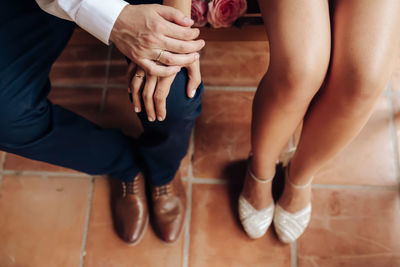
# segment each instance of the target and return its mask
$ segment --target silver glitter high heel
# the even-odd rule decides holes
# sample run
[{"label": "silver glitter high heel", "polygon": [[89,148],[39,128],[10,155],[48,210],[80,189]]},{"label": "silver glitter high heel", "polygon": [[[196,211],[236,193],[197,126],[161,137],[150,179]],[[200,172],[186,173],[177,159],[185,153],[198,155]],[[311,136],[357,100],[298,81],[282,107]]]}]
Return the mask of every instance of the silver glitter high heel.
[{"label": "silver glitter high heel", "polygon": [[[311,201],[306,207],[294,213],[291,213],[285,210],[277,203],[276,206],[273,221],[275,230],[280,241],[284,243],[292,243],[298,239],[303,233],[307,227],[310,221],[312,208]],[[312,179],[307,183],[303,185],[297,185],[290,181],[288,174],[289,165],[286,169],[285,178],[286,182],[291,186],[298,189],[305,188],[310,185],[313,179]]]},{"label": "silver glitter high heel", "polygon": [[[274,212],[274,202],[269,206],[267,208],[260,210],[255,209],[243,196],[241,193],[239,197],[238,209],[239,213],[239,217],[245,231],[249,237],[254,239],[261,238],[266,232],[268,228],[271,224]],[[273,178],[265,180],[256,177],[251,171],[248,166],[247,171],[250,177],[259,183],[269,183]]]}]

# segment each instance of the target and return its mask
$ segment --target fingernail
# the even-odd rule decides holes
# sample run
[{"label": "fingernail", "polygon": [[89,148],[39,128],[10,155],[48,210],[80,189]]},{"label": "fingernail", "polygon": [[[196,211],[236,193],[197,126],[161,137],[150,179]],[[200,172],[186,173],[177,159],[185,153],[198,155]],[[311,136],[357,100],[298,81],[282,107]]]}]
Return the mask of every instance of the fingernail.
[{"label": "fingernail", "polygon": [[151,117],[148,117],[148,119],[151,123],[152,122],[155,120]]},{"label": "fingernail", "polygon": [[158,121],[163,121],[163,118],[160,116],[158,116]]},{"label": "fingernail", "polygon": [[184,20],[184,22],[190,24],[188,23],[193,23],[193,20],[187,17],[185,17]]},{"label": "fingernail", "polygon": [[186,17],[182,20],[186,23],[190,23],[191,24],[195,22],[190,18]]},{"label": "fingernail", "polygon": [[200,58],[200,56],[197,52],[195,55],[195,58],[196,60]]},{"label": "fingernail", "polygon": [[135,107],[135,112],[137,113],[141,112],[140,111],[139,107]]},{"label": "fingernail", "polygon": [[190,94],[190,97],[193,98],[195,96],[196,90],[192,90]]}]

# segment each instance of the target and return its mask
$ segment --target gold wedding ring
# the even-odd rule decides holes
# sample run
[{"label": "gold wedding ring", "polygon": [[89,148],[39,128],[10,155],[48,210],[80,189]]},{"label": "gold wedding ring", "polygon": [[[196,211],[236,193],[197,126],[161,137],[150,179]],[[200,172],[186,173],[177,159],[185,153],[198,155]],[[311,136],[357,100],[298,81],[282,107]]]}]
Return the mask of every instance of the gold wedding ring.
[{"label": "gold wedding ring", "polygon": [[164,50],[161,49],[161,50],[156,60],[158,62],[160,59],[164,51]]},{"label": "gold wedding ring", "polygon": [[143,78],[145,76],[143,75],[135,74],[134,76],[136,77]]}]

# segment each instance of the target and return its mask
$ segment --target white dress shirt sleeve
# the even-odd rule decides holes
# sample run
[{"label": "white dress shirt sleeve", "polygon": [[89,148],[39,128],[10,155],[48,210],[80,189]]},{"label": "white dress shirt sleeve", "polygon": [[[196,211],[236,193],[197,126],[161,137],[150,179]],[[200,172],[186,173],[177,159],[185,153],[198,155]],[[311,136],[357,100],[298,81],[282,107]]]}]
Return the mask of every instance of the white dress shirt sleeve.
[{"label": "white dress shirt sleeve", "polygon": [[128,3],[122,0],[36,0],[41,9],[55,16],[68,20],[73,21],[85,30],[106,44],[109,44],[109,37],[115,22],[122,10]]}]

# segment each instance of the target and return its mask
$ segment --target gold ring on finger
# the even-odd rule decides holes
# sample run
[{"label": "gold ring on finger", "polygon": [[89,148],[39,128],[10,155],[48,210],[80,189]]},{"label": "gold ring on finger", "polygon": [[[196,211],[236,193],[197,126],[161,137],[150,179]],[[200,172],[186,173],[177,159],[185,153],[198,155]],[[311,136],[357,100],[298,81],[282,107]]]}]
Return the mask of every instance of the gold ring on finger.
[{"label": "gold ring on finger", "polygon": [[133,76],[140,78],[144,78],[144,75],[136,74]]},{"label": "gold ring on finger", "polygon": [[161,50],[156,60],[157,61],[159,61],[164,51],[164,50],[161,49]]}]

